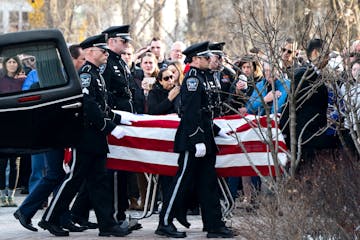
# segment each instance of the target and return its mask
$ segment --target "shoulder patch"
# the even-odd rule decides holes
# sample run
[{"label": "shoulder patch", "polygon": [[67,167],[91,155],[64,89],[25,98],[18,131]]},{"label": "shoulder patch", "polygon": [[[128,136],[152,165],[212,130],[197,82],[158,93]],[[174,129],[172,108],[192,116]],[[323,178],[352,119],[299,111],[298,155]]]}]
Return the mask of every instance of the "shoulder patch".
[{"label": "shoulder patch", "polygon": [[87,73],[81,73],[80,76],[81,84],[83,88],[86,88],[90,86],[91,80],[91,74]]},{"label": "shoulder patch", "polygon": [[199,83],[199,80],[196,78],[189,78],[186,80],[187,90],[190,91],[196,91]]}]

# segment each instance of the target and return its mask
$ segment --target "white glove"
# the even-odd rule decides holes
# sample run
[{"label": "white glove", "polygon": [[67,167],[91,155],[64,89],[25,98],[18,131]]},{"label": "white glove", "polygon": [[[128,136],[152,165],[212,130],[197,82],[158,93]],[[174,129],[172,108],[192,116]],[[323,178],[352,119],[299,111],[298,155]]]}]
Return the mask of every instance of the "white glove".
[{"label": "white glove", "polygon": [[218,132],[218,136],[219,136],[223,138],[228,138],[231,137],[227,134],[231,131],[227,129],[225,130],[226,129],[222,129]]},{"label": "white glove", "polygon": [[206,147],[204,143],[198,143],[196,144],[195,145],[196,150],[195,157],[201,158],[199,157],[204,157],[206,153]]},{"label": "white glove", "polygon": [[132,113],[128,112],[121,112],[121,119],[120,123],[123,124],[128,125],[132,125],[132,122],[136,122],[137,120],[136,115]]},{"label": "white glove", "polygon": [[125,129],[119,126],[117,126],[112,130],[111,135],[112,135],[116,138],[118,139],[123,138],[126,134],[126,133]]}]

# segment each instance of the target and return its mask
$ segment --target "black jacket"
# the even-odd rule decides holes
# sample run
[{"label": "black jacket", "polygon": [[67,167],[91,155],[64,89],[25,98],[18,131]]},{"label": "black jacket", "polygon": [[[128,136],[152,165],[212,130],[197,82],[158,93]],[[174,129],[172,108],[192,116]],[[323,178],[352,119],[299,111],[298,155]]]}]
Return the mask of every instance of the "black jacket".
[{"label": "black jacket", "polygon": [[153,87],[153,89],[149,92],[148,99],[148,113],[151,114],[157,115],[161,114],[165,114],[176,113],[176,105],[175,107],[174,101],[170,101],[168,98],[169,90],[164,89],[160,83],[156,82]]},{"label": "black jacket", "polygon": [[132,70],[132,76],[133,78],[130,84],[132,89],[133,97],[134,108],[136,113],[141,114],[147,113],[147,109],[146,108],[147,104],[147,100],[144,94],[144,90],[142,88],[142,81],[144,77],[143,69],[136,67],[135,66]]},{"label": "black jacket", "polygon": [[214,108],[210,104],[208,92],[208,88],[209,84],[206,75],[205,71],[192,67],[186,75],[182,84],[180,92],[181,100],[181,111],[180,109],[181,120],[175,136],[174,151],[176,152],[191,151],[195,151],[195,144],[200,143],[205,143],[207,151],[207,153],[217,153],[217,147],[215,143],[214,136],[217,135],[220,130],[218,126],[214,124],[212,117],[213,113],[211,110]]},{"label": "black jacket", "polygon": [[82,85],[84,97],[83,105],[84,117],[84,128],[81,135],[80,141],[77,147],[81,151],[103,154],[108,152],[107,135],[115,128],[117,124],[120,124],[121,116],[113,113],[110,109],[107,103],[107,93],[104,79],[102,77],[99,72],[99,68],[87,61],[79,71],[79,73]]},{"label": "black jacket", "polygon": [[[295,90],[298,87],[301,80],[306,72],[308,79],[301,84],[300,89],[296,97],[296,103],[297,107],[296,114],[296,140],[300,135],[301,131],[304,129],[306,124],[317,114],[319,115],[305,127],[302,137],[302,143],[312,136],[319,130],[327,126],[328,89],[327,88],[320,78],[319,74],[315,70],[312,65],[306,65],[295,70],[294,75]],[[321,149],[328,148],[333,148],[336,144],[336,139],[326,135],[324,130],[324,134],[314,137],[307,143],[301,146],[305,148]],[[289,107],[287,106],[284,111],[282,118],[281,116],[280,126],[284,126],[286,121],[289,119]],[[283,127],[283,133],[287,136],[286,139],[287,145],[290,146],[290,140],[289,125],[288,123],[284,129]],[[303,98],[306,94],[307,96],[304,102]],[[311,89],[312,93],[309,92]]]}]

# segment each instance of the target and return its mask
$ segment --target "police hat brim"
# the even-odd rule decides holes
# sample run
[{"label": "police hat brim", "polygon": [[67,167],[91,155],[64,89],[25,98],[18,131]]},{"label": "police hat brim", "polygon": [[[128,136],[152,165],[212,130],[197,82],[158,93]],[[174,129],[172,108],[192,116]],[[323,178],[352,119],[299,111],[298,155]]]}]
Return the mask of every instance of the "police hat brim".
[{"label": "police hat brim", "polygon": [[95,44],[92,46],[96,47],[107,50],[109,49],[107,45],[105,44]]},{"label": "police hat brim", "polygon": [[207,51],[200,52],[195,55],[195,56],[204,57],[209,57],[213,56],[213,55],[210,50],[205,50]]},{"label": "police hat brim", "polygon": [[132,39],[130,36],[121,36],[122,40],[123,38],[124,40],[129,42],[133,40]]},{"label": "police hat brim", "polygon": [[225,55],[223,51],[219,50],[210,50],[212,55],[224,56]]},{"label": "police hat brim", "polygon": [[131,39],[133,38],[131,38],[129,33],[117,33],[112,36],[110,37],[119,37],[124,40],[128,42],[133,40]]}]

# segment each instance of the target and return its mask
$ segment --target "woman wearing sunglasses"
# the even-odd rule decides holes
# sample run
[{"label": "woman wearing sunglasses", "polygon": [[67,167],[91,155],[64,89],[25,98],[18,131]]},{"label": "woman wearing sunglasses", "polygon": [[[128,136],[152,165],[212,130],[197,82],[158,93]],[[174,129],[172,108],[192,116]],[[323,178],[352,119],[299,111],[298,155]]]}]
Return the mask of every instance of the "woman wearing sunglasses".
[{"label": "woman wearing sunglasses", "polygon": [[149,93],[148,100],[148,108],[149,114],[164,114],[177,113],[174,99],[179,95],[180,89],[179,85],[174,87],[174,77],[173,72],[166,68],[161,70],[160,70],[153,88]]}]

